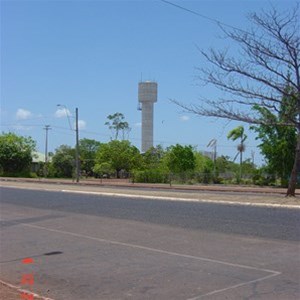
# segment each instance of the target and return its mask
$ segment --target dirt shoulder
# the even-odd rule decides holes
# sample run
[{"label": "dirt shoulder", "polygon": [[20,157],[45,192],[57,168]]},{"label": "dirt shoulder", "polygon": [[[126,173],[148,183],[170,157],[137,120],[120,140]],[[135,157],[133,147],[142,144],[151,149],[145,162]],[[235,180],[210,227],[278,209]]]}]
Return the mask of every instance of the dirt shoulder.
[{"label": "dirt shoulder", "polygon": [[[26,299],[45,300],[51,300],[53,299],[43,297],[34,293],[29,292],[31,291],[24,290],[19,287],[8,284],[9,283],[0,282],[0,299],[7,300],[15,300]],[[25,295],[29,295],[26,297],[25,299]],[[24,295],[23,297],[21,296]],[[31,294],[31,298],[30,296]]]},{"label": "dirt shoulder", "polygon": [[12,300],[21,299],[21,295],[17,288],[13,288],[6,285],[2,283],[0,283],[0,293],[1,299],[10,300]]},{"label": "dirt shoulder", "polygon": [[[238,186],[240,185],[204,184],[191,185],[181,184],[165,184],[143,183],[134,183],[127,179],[81,179],[79,183],[77,183],[73,180],[69,179],[59,179],[37,178],[22,178],[0,177],[0,181],[19,182],[38,183],[61,184],[75,184],[78,186],[89,186],[104,187],[108,186],[136,188],[148,188],[164,190],[171,190],[194,191],[210,191],[233,192],[239,192],[271,194],[280,194],[285,195],[286,189],[274,187],[264,187],[244,185]],[[295,191],[300,195],[300,190]]]}]

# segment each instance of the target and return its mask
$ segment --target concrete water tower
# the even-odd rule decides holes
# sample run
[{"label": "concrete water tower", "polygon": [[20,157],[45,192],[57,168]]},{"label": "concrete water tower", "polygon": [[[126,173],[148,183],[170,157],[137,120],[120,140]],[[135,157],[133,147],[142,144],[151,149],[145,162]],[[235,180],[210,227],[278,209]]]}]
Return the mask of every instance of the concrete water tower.
[{"label": "concrete water tower", "polygon": [[153,105],[157,100],[157,83],[155,82],[145,81],[147,82],[140,82],[138,88],[138,100],[140,105],[139,108],[142,112],[142,152],[146,152],[149,148],[153,147]]}]

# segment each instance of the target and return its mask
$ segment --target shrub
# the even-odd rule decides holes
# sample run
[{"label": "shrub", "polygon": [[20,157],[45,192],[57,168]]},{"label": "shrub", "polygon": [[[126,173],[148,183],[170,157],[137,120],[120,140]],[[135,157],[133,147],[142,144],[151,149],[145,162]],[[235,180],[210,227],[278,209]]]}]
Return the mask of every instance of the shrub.
[{"label": "shrub", "polygon": [[252,180],[255,185],[264,186],[275,185],[275,183],[276,179],[274,175],[267,174],[261,169],[257,169],[259,170],[256,170],[252,178]]},{"label": "shrub", "polygon": [[132,176],[133,182],[144,183],[168,183],[169,181],[169,174],[159,169],[150,169],[148,170],[134,170]]}]

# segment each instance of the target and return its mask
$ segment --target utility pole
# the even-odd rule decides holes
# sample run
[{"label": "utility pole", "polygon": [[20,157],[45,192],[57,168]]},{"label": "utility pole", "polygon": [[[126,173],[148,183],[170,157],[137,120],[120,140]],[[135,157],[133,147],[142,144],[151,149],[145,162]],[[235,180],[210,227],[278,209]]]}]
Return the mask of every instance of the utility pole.
[{"label": "utility pole", "polygon": [[216,180],[217,174],[216,166],[217,152],[217,140],[215,140],[214,147],[214,153],[213,157],[214,167],[214,174]]},{"label": "utility pole", "polygon": [[[75,128],[76,136],[75,155],[75,173],[76,181],[78,184],[80,177],[80,170],[79,151],[79,133],[78,114],[78,108],[76,108],[75,111]],[[66,106],[61,104],[57,104],[58,107],[63,107],[66,113],[66,115],[68,118],[69,125],[71,130],[74,130],[71,125],[70,117],[69,115],[69,111]]]},{"label": "utility pole", "polygon": [[76,119],[76,137],[76,180],[77,184],[79,182],[80,174],[80,170],[79,153],[79,134],[78,117],[78,109],[77,107],[75,111]]},{"label": "utility pole", "polygon": [[45,127],[43,128],[46,132],[45,145],[45,161],[44,172],[44,176],[47,177],[48,173],[48,131],[52,129],[51,128],[50,125],[45,125]]}]

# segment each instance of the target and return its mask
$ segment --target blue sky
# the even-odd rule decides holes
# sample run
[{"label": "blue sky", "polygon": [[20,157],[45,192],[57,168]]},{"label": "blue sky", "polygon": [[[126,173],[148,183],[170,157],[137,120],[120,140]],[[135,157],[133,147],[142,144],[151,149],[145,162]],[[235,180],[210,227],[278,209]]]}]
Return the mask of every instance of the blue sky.
[{"label": "blue sky", "polygon": [[[70,112],[70,121],[73,126],[75,107],[79,108],[80,130],[80,138],[88,138],[106,142],[110,140],[111,132],[104,124],[108,115],[117,112],[123,112],[132,129],[128,139],[140,149],[141,143],[141,112],[137,110],[137,89],[139,80],[154,80],[158,82],[158,101],[155,105],[154,144],[161,144],[165,147],[175,143],[196,145],[199,150],[209,150],[206,146],[212,138],[218,139],[218,154],[234,157],[236,153],[236,143],[227,140],[226,134],[240,123],[206,118],[182,112],[180,108],[170,102],[169,99],[174,99],[187,103],[197,103],[199,97],[217,97],[219,92],[215,88],[202,87],[197,80],[197,68],[206,64],[197,47],[207,49],[211,47],[223,48],[231,46],[228,41],[220,38],[221,32],[215,23],[172,6],[160,1],[46,1],[42,0],[30,1],[1,1],[1,132],[11,131],[21,135],[31,136],[37,143],[38,150],[44,153],[45,141],[44,125],[51,125],[48,147],[51,152],[61,144],[75,145],[75,133],[70,128],[65,112],[60,110],[57,104],[64,104]],[[267,9],[272,5],[281,11],[298,2],[293,0],[271,1],[225,1],[170,1],[227,24],[244,29],[248,28],[246,17],[247,13]],[[251,158],[251,152],[255,152],[255,162],[260,165],[262,161],[254,134],[248,131],[249,125],[244,125],[249,136],[245,158]]]}]

